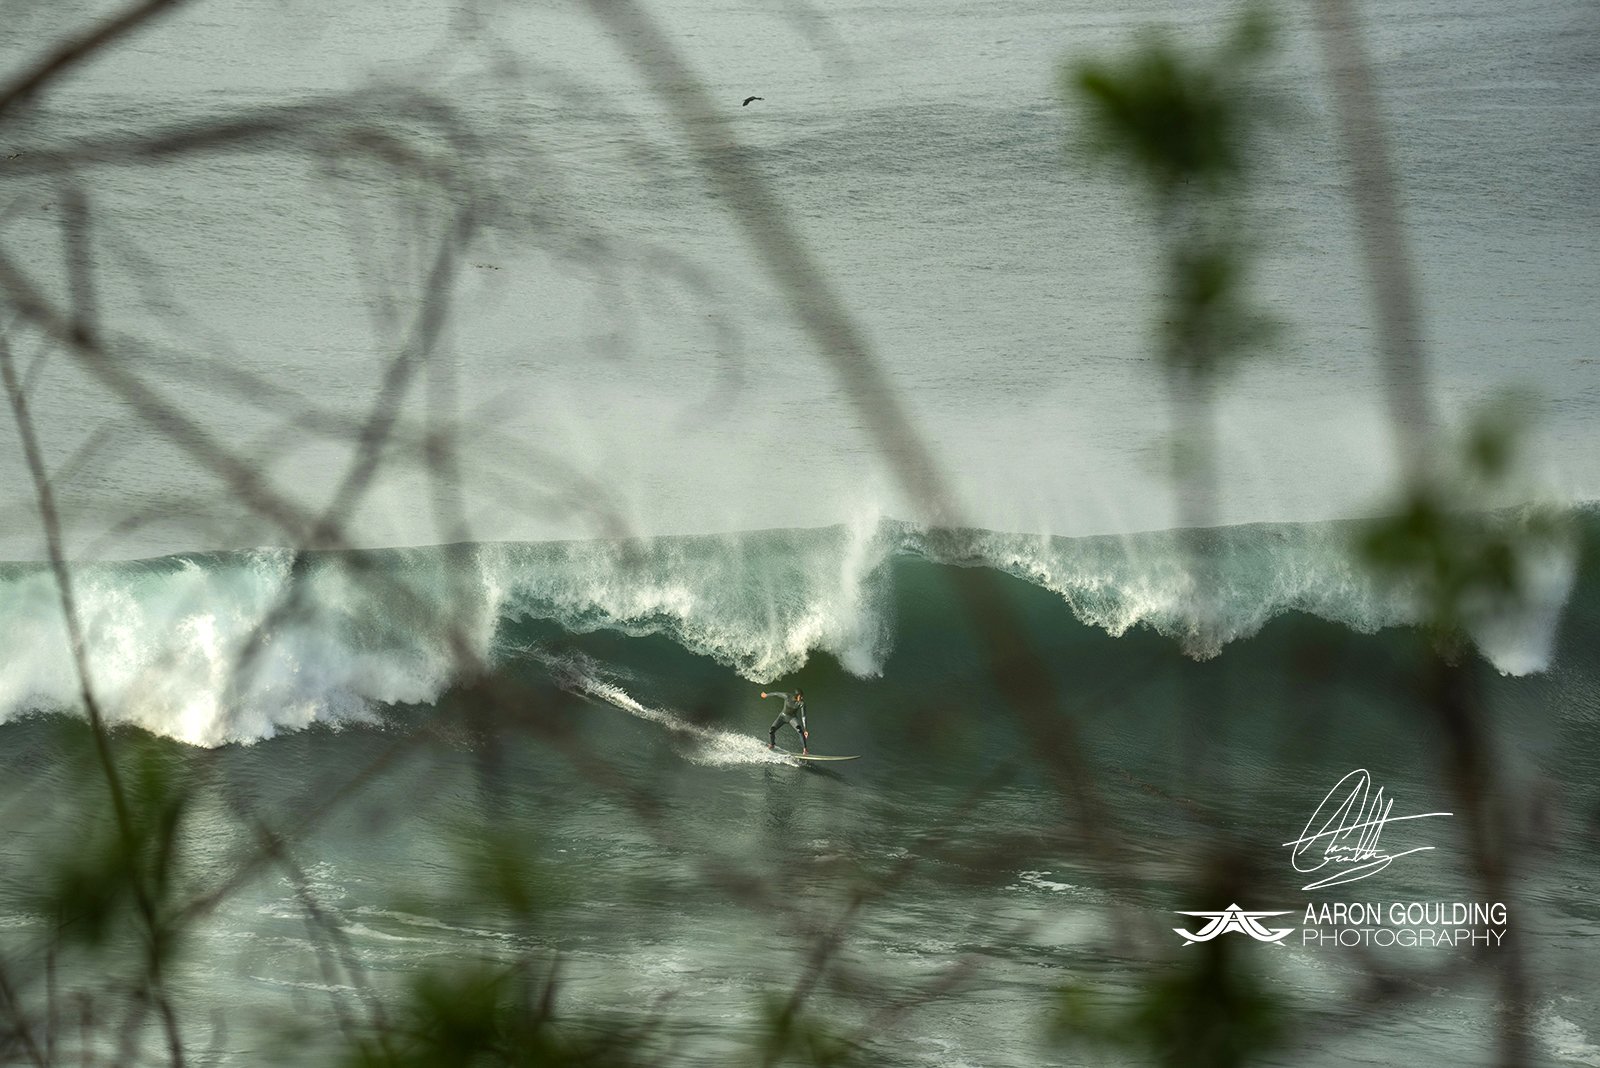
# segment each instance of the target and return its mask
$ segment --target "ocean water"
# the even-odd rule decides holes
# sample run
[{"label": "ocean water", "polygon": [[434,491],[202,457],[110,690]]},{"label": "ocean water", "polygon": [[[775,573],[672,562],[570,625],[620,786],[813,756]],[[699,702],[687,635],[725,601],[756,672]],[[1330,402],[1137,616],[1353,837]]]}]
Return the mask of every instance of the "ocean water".
[{"label": "ocean water", "polygon": [[[0,294],[55,494],[97,700],[121,745],[153,737],[161,757],[207,784],[184,822],[184,892],[228,886],[167,970],[186,1044],[229,1063],[332,1061],[346,1016],[400,1004],[409,978],[476,960],[554,962],[565,1014],[650,1030],[639,1048],[671,1064],[759,1060],[767,1004],[803,984],[809,1013],[882,1065],[1079,1064],[1138,1057],[1047,1037],[1064,986],[1091,986],[1114,1006],[1201,953],[1168,931],[1213,902],[1210,843],[1232,844],[1244,909],[1287,911],[1288,942],[1237,948],[1291,1010],[1295,1030],[1266,1063],[1490,1063],[1500,947],[1386,947],[1376,958],[1407,973],[1377,1013],[1356,1006],[1368,958],[1302,939],[1308,901],[1481,902],[1466,815],[1389,832],[1422,849],[1351,889],[1306,891],[1284,848],[1341,776],[1364,767],[1404,815],[1452,808],[1451,734],[1429,703],[1423,595],[1358,563],[1359,520],[1393,507],[1397,475],[1372,322],[1321,57],[1303,11],[1284,10],[1266,87],[1283,104],[1248,205],[1257,297],[1283,325],[1279,341],[1217,390],[1217,528],[1180,532],[1185,488],[1171,478],[1172,415],[1155,352],[1157,245],[1135,192],[1083,165],[1057,82],[1063,63],[1130,47],[1152,23],[1201,48],[1233,11],[1217,4],[856,3],[766,6],[697,1],[656,8],[661,40],[631,37],[587,7],[193,5],[164,16],[0,124],[0,251],[48,300],[71,304],[73,262],[90,264],[94,334],[160,401],[134,405]],[[1468,605],[1459,674],[1481,699],[1495,764],[1489,798],[1515,812],[1509,927],[1527,966],[1534,1060],[1600,1064],[1595,954],[1600,495],[1600,228],[1595,227],[1600,19],[1576,2],[1420,4],[1364,11],[1418,278],[1439,434],[1513,390],[1531,435],[1495,523],[1548,504],[1570,511],[1570,536],[1524,562],[1521,606]],[[48,967],[30,871],[94,833],[81,782],[82,698],[19,436],[0,428],[0,804],[8,814],[0,960],[35,1021],[53,982],[95,989],[106,1018],[129,1010],[83,959]],[[821,269],[948,488],[960,529],[944,529],[902,482],[876,411],[802,329],[811,308],[794,306],[632,57],[678,50],[727,123],[727,153],[765,186]],[[531,916],[467,907],[485,888],[459,851],[487,821],[541,874]],[[0,29],[0,82],[109,7],[22,4]],[[823,770],[766,749],[767,686],[806,687],[815,748],[863,759]],[[284,132],[207,151],[130,159],[128,138],[292,114]],[[345,482],[394,367],[406,368],[370,481]],[[1045,721],[1021,712],[1007,659],[1025,647],[1049,696]],[[293,861],[227,882],[259,847],[256,819],[288,836]],[[163,1056],[155,1025],[125,1060]],[[337,535],[307,536],[324,509],[336,513]],[[370,150],[402,144],[412,167]]]},{"label": "ocean water", "polygon": [[[455,270],[439,350],[457,373],[445,421],[462,429],[459,532],[415,507],[428,491],[414,443],[439,400],[420,385],[407,394],[402,437],[348,524],[359,546],[710,532],[831,525],[877,514],[918,520],[884,462],[885,444],[802,332],[779,290],[615,40],[580,9],[498,14],[475,36],[430,8],[358,7],[286,20],[273,4],[173,16],[79,73],[11,127],[8,232],[37,286],[59,293],[61,188],[22,169],[30,145],[116,135],[359,91],[355,119],[454,153],[463,186],[442,196],[327,144],[177,156],[159,167],[95,168],[96,302],[163,392],[283,494],[312,506],[329,500],[352,447],[346,421],[366,416],[390,360],[408,335],[451,211],[472,194],[481,224]],[[1068,535],[1167,529],[1179,522],[1166,448],[1173,433],[1167,393],[1154,360],[1156,247],[1137,194],[1074,160],[1077,120],[1056,89],[1062,63],[1131,46],[1146,23],[1174,23],[1202,46],[1231,7],[935,6],[921,3],[802,14],[732,5],[672,5],[660,25],[729,111],[730,134],[822,266],[974,527]],[[1442,421],[1512,388],[1528,393],[1540,444],[1529,461],[1537,488],[1594,500],[1596,280],[1590,132],[1597,96],[1591,11],[1555,3],[1515,17],[1490,6],[1370,12],[1372,48],[1393,133]],[[1381,510],[1392,491],[1392,432],[1385,420],[1372,325],[1318,51],[1308,25],[1286,21],[1274,70],[1285,119],[1265,142],[1251,215],[1260,301],[1285,326],[1278,349],[1234,374],[1218,395],[1219,522],[1314,521]],[[89,560],[286,543],[283,529],[241,513],[192,456],[144,429],[69,360],[47,359],[34,400],[47,452],[82,468],[58,488],[73,550]],[[6,559],[42,558],[36,522],[21,506],[5,516]],[[10,69],[68,16],[54,4],[18,22]],[[17,450],[6,450],[6,483],[24,484]],[[408,91],[448,115],[420,114]]]},{"label": "ocean water", "polygon": [[[1463,826],[1389,835],[1434,848],[1348,891],[1305,892],[1285,853],[1321,797],[1354,768],[1366,768],[1402,813],[1451,811],[1454,795],[1440,768],[1450,738],[1415,695],[1426,640],[1400,623],[1407,608],[1337,563],[1337,525],[1231,527],[1219,552],[1233,561],[1228,643],[1213,655],[1183,616],[1167,537],[1070,541],[975,535],[956,565],[910,528],[830,529],[674,540],[616,570],[619,547],[572,543],[479,546],[472,554],[389,550],[364,563],[437,594],[472,585],[493,680],[527,697],[532,730],[486,726],[417,621],[372,614],[370,591],[351,592],[352,562],[324,556],[309,569],[305,611],[280,627],[242,686],[231,669],[239,643],[286,581],[282,553],[208,554],[83,569],[80,584],[106,717],[174,740],[161,751],[207,785],[187,816],[182,888],[199,896],[230,877],[258,848],[246,816],[295,830],[294,873],[274,867],[234,887],[190,937],[168,980],[195,1048],[210,1043],[227,1061],[308,1063],[338,1056],[338,1009],[358,1015],[365,997],[399,1003],[410,976],[475,960],[558,959],[563,1010],[608,1028],[650,1026],[649,1051],[668,1060],[747,1062],[761,1046],[765,1004],[799,984],[819,935],[839,939],[807,1008],[874,1064],[1141,1063],[1125,1051],[1052,1044],[1046,1034],[1060,988],[1087,983],[1116,1005],[1153,973],[1182,966],[1179,911],[1210,908],[1205,844],[1220,825],[1248,858],[1244,908],[1287,909],[1297,930],[1307,903],[1435,904],[1483,901]],[[1585,564],[1524,633],[1553,639],[1470,654],[1501,770],[1492,796],[1521,814],[1510,928],[1536,972],[1531,1004],[1537,1062],[1586,1064],[1596,1034],[1593,886],[1600,672],[1589,652],[1600,633],[1599,523],[1586,511],[1580,525]],[[1494,1044],[1494,949],[1374,949],[1385,964],[1414,976],[1386,1012],[1369,1017],[1347,1000],[1371,963],[1357,951],[1291,941],[1250,958],[1307,1031],[1266,1064],[1435,1059],[1488,1064]],[[73,677],[41,637],[7,657],[8,961],[24,975],[52,928],[16,876],[92,837],[79,735],[39,709],[71,708]],[[1047,665],[1126,865],[1107,871],[1087,840],[1037,724],[1015,710],[952,580],[953,569],[984,577]],[[486,888],[462,852],[484,820],[540,873],[533,920],[470,905]],[[768,677],[804,683],[816,751],[863,755],[838,769],[803,768],[762,740],[775,705],[757,696]],[[35,566],[4,576],[7,606],[48,598],[48,577]],[[338,925],[342,958],[329,968],[324,924]]]}]

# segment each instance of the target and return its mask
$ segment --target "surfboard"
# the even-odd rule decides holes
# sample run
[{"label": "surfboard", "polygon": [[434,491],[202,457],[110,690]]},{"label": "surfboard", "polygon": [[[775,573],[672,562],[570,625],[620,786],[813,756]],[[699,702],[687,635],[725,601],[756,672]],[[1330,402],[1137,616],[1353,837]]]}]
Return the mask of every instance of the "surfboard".
[{"label": "surfboard", "polygon": [[816,761],[846,761],[859,759],[861,755],[830,755],[804,754],[780,751],[786,756],[799,760]]}]

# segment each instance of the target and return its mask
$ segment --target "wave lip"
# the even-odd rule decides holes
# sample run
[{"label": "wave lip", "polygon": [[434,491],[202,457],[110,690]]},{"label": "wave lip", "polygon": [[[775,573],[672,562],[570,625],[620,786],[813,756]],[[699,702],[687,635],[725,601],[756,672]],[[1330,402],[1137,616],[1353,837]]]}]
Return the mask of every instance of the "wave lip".
[{"label": "wave lip", "polygon": [[[906,550],[943,564],[992,568],[1058,594],[1080,621],[1116,636],[1143,625],[1178,642],[1185,653],[1197,659],[1215,658],[1226,645],[1253,637],[1274,617],[1298,611],[1365,633],[1419,623],[1427,615],[1419,589],[1380,578],[1359,561],[1353,544],[1363,527],[1348,520],[1300,524],[1265,524],[1070,539],[986,531],[930,532],[906,528],[901,535]],[[1523,675],[1547,669],[1553,655],[1560,616],[1577,576],[1577,556],[1571,545],[1556,543],[1524,555],[1517,567],[1523,595],[1515,604],[1485,601],[1466,605],[1468,629],[1483,655],[1503,674]],[[1514,514],[1497,519],[1515,523]]]},{"label": "wave lip", "polygon": [[658,538],[647,541],[573,542],[486,547],[483,558],[506,615],[552,621],[575,633],[608,628],[634,636],[659,634],[729,667],[752,681],[767,681],[799,670],[814,652],[826,652],[860,678],[878,675],[891,647],[889,558],[896,546],[876,519],[855,524],[818,529],[761,531],[735,535]]},{"label": "wave lip", "polygon": [[[460,546],[297,557],[287,549],[192,555],[132,563],[84,565],[74,572],[93,684],[107,719],[201,746],[251,742],[312,724],[372,721],[384,705],[433,702],[454,680],[456,658],[441,621],[449,621],[471,654],[488,663],[508,651],[499,638],[516,620],[542,620],[573,634],[609,630],[633,636],[660,635],[759,684],[796,673],[819,651],[859,678],[879,675],[894,647],[948,621],[895,586],[900,557],[999,571],[1055,593],[1077,620],[1116,636],[1144,626],[1175,640],[1188,655],[1203,659],[1258,633],[1276,615],[1299,610],[1367,634],[1422,619],[1418,592],[1379,580],[1354,561],[1351,523],[1262,525],[1073,539],[986,531],[930,531],[903,522],[872,518],[837,527],[637,540]],[[40,565],[0,565],[0,722],[35,711],[73,711],[82,700],[51,573]],[[1469,616],[1469,629],[1486,658],[1503,673],[1524,674],[1548,667],[1563,606],[1574,588],[1575,553],[1559,546],[1522,562],[1526,598],[1513,610],[1481,604]],[[1202,603],[1191,564],[1199,547],[1210,592]],[[248,672],[236,668],[262,630]],[[1586,536],[1600,519],[1583,512]],[[296,610],[279,611],[293,591]]]}]

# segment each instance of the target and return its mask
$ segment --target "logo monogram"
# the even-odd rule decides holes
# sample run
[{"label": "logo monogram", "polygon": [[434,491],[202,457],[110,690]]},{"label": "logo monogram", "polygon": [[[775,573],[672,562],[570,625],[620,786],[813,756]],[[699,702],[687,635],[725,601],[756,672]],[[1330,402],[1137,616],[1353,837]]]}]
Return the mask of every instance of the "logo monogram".
[{"label": "logo monogram", "polygon": [[1210,940],[1222,934],[1233,932],[1244,933],[1259,941],[1276,943],[1292,932],[1295,928],[1269,929],[1256,922],[1261,918],[1288,914],[1287,911],[1244,912],[1236,902],[1221,912],[1186,911],[1177,913],[1183,915],[1210,918],[1209,922],[1197,934],[1181,928],[1173,928],[1174,932],[1186,939],[1186,945]]}]

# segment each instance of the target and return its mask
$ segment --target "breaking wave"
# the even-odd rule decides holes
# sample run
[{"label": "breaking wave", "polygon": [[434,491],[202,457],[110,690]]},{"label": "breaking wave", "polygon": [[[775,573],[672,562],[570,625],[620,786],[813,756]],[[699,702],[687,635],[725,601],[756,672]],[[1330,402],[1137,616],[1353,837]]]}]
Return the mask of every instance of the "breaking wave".
[{"label": "breaking wave", "polygon": [[[532,620],[574,634],[604,631],[664,637],[757,683],[791,674],[820,652],[859,678],[878,676],[897,643],[914,643],[924,629],[948,626],[947,607],[922,602],[918,588],[897,578],[911,562],[995,570],[1057,594],[1067,610],[1053,626],[1095,626],[1116,637],[1141,626],[1172,638],[1187,655],[1203,659],[1254,635],[1276,616],[1301,611],[1364,633],[1414,623],[1421,613],[1416,592],[1376,580],[1352,559],[1349,523],[1261,525],[1073,539],[983,531],[934,531],[874,517],[852,525],[626,541],[503,543],[304,556],[276,548],[79,566],[73,573],[94,691],[107,718],[201,746],[249,742],[313,724],[371,721],[388,705],[431,703],[453,682],[455,662],[441,624],[447,621],[473,654],[493,665],[508,656],[507,630]],[[0,565],[0,719],[79,708],[81,695],[52,574],[39,564]],[[1576,552],[1559,548],[1527,561],[1521,575],[1527,595],[1516,609],[1478,611],[1470,626],[1484,656],[1502,672],[1523,675],[1549,666],[1561,612],[1576,577]],[[651,712],[601,678],[593,677],[586,692],[641,716]],[[1213,592],[1201,608],[1192,564],[1204,559]],[[1590,511],[1580,515],[1581,540],[1593,543],[1599,522]]]}]

